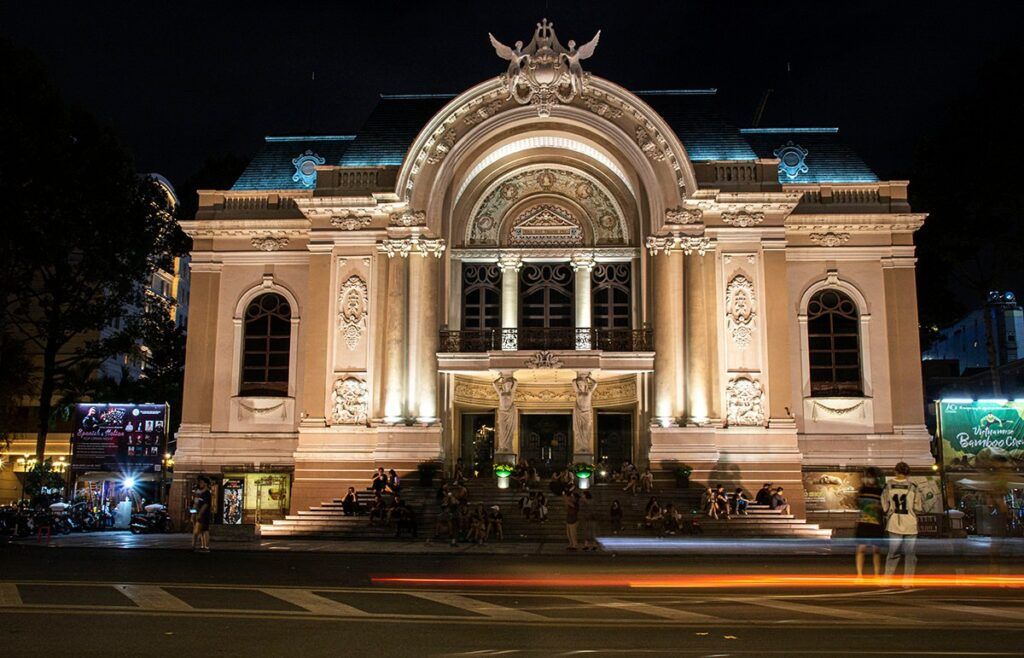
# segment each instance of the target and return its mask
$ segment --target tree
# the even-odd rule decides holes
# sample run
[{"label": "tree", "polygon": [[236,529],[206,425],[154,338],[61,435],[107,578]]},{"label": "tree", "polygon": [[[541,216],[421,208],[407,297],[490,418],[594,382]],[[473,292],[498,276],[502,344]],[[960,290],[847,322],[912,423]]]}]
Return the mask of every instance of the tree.
[{"label": "tree", "polygon": [[[1019,247],[1024,241],[1024,196],[1020,192],[1016,166],[1024,141],[1017,127],[1019,107],[1015,87],[1007,82],[1016,79],[1024,63],[1024,50],[1007,51],[981,69],[975,85],[968,88],[950,107],[946,118],[920,142],[911,192],[913,205],[931,213],[918,237],[919,253],[918,284],[925,341],[930,337],[926,331],[956,320],[965,307],[985,306],[990,291],[1012,289],[1018,285],[1024,272],[1024,251]],[[984,325],[994,393],[999,394],[999,383],[994,371],[997,363],[991,313],[985,308]]]},{"label": "tree", "polygon": [[169,200],[154,180],[136,174],[131,158],[110,131],[100,126],[82,110],[65,105],[32,56],[0,41],[0,81],[5,91],[0,108],[0,207],[7,234],[1,256],[10,261],[4,267],[17,273],[20,285],[3,287],[4,331],[22,339],[33,360],[33,372],[37,379],[37,459],[43,459],[53,404],[65,380],[79,364],[117,354],[130,337],[123,331],[101,337],[100,332],[131,310],[144,308],[147,282],[156,268],[168,266],[172,257],[185,251],[186,239],[177,224]]}]

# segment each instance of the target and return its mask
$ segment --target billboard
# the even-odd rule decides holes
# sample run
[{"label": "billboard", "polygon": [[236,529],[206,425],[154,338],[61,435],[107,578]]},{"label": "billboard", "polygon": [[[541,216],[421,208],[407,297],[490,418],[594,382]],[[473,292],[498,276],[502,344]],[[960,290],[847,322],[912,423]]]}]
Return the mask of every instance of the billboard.
[{"label": "billboard", "polygon": [[168,409],[166,404],[83,403],[75,406],[72,435],[72,468],[74,472],[101,471],[140,473],[158,471],[161,465],[165,444]]},{"label": "billboard", "polygon": [[1015,470],[1024,470],[1024,401],[990,400],[941,400],[937,402],[938,431],[941,442],[943,462],[947,471],[971,471],[996,464],[1003,456]]}]

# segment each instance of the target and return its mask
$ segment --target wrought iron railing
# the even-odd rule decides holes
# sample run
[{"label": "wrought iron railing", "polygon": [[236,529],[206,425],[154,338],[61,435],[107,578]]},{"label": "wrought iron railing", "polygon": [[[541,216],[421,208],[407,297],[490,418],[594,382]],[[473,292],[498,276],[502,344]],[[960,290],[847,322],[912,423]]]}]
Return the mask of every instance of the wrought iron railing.
[{"label": "wrought iron railing", "polygon": [[618,352],[644,352],[653,350],[653,335],[651,329],[565,328],[518,328],[514,329],[451,330],[441,330],[439,351],[447,353],[467,353],[492,351],[539,350],[598,350]]}]

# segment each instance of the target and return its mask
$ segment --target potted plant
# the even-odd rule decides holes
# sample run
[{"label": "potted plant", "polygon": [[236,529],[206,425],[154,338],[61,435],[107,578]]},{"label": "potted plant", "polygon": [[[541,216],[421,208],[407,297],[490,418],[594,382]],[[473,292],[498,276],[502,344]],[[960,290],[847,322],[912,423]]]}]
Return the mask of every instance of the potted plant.
[{"label": "potted plant", "polygon": [[686,464],[681,464],[675,468],[674,472],[676,479],[678,488],[688,488],[690,478],[693,468]]},{"label": "potted plant", "polygon": [[439,469],[439,466],[436,462],[429,461],[419,463],[417,467],[419,478],[419,485],[423,487],[431,487],[435,476]]}]

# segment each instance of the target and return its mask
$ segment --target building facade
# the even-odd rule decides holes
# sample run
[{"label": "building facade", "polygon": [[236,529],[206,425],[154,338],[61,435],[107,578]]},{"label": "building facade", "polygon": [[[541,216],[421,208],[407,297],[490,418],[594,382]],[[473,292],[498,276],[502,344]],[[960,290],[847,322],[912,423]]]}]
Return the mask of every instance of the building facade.
[{"label": "building facade", "polygon": [[[1024,335],[1024,310],[1019,305],[1013,292],[992,291],[989,295],[985,306],[967,314],[959,321],[940,331],[939,336],[923,355],[924,360],[956,360],[958,368],[956,376],[970,369],[1000,367],[1024,357],[1024,344],[1018,343],[1018,336]],[[989,352],[986,323],[990,324],[992,340],[992,356]]]},{"label": "building facade", "polygon": [[908,207],[905,181],[880,181],[831,128],[736,129],[715,112],[715,90],[630,91],[582,69],[597,43],[565,49],[545,22],[525,48],[491,40],[507,71],[456,96],[384,96],[356,136],[269,137],[233,189],[201,191],[196,218],[182,223],[194,241],[184,406],[175,459],[175,487],[181,502],[198,473],[284,473],[290,478],[292,510],[335,497],[349,485],[365,486],[376,465],[408,471],[426,460],[477,466],[523,458],[554,468],[573,461],[631,460],[665,470],[691,465],[692,480],[758,489],[767,480],[786,487],[797,513],[803,511],[802,472],[906,461],[921,469],[933,464],[923,417],[912,237],[925,218]]}]

